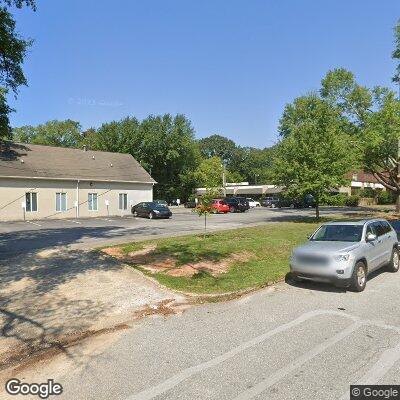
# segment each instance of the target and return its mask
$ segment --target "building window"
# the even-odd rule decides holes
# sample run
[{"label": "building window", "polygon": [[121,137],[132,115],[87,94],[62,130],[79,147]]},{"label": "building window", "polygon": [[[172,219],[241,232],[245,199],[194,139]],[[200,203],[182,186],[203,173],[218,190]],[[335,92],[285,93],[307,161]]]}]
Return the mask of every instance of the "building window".
[{"label": "building window", "polygon": [[125,193],[120,193],[119,196],[119,210],[127,210],[127,194]]},{"label": "building window", "polygon": [[58,192],[57,194],[56,192],[56,211],[59,212],[67,211],[67,194],[62,192]]},{"label": "building window", "polygon": [[88,207],[89,211],[98,211],[98,197],[97,193],[89,193],[88,196]]},{"label": "building window", "polygon": [[26,193],[26,211],[29,212],[36,212],[38,211],[37,198],[37,193],[33,192],[28,192],[30,193]]}]

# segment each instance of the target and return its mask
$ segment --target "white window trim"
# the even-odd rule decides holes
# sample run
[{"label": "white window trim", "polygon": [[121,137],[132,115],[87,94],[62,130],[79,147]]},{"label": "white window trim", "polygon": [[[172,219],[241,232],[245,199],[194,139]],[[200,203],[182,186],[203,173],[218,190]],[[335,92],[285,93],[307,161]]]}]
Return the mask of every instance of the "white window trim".
[{"label": "white window trim", "polygon": [[[60,191],[62,192],[56,192],[55,197],[55,211],[58,212],[58,213],[67,212],[68,210],[68,196],[67,192]],[[66,209],[64,210],[59,210],[57,211],[57,194],[65,194],[66,196]],[[61,207],[61,202],[60,205]]]},{"label": "white window trim", "polygon": [[[99,210],[98,193],[94,192],[89,192],[88,195],[88,211],[91,212],[98,212]],[[93,195],[96,195],[96,209],[90,209],[89,204],[90,206],[89,197],[91,194],[92,196],[92,207],[93,205]]]},{"label": "white window trim", "polygon": [[[38,192],[30,191],[29,192],[25,192],[25,200],[24,198],[25,204],[25,212],[32,213],[38,213],[39,209],[39,197]],[[36,203],[37,207],[36,211],[27,210],[26,194],[30,193],[28,194],[36,193]],[[32,196],[30,196],[31,197],[30,199],[32,205]]]},{"label": "white window trim", "polygon": [[[128,209],[128,193],[126,192],[119,192],[118,195],[118,210],[121,211],[127,211]],[[120,195],[124,195],[122,194],[126,195],[126,209],[122,208],[120,208]]]}]

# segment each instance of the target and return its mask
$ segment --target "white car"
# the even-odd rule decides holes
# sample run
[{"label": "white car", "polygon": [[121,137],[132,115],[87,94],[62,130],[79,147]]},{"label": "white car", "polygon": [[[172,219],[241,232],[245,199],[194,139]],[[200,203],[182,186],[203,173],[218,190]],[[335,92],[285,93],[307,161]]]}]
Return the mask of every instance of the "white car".
[{"label": "white car", "polygon": [[246,198],[247,202],[248,201],[250,209],[251,208],[260,207],[260,202],[253,200],[255,199],[250,198]]},{"label": "white car", "polygon": [[294,249],[290,262],[290,266],[292,277],[295,281],[304,280],[311,280],[323,282],[330,282],[340,287],[349,287],[358,292],[364,290],[368,274],[384,266],[391,272],[399,271],[400,261],[397,234],[389,223],[383,219],[366,220],[345,222],[332,222],[324,224],[313,234],[307,243]]}]

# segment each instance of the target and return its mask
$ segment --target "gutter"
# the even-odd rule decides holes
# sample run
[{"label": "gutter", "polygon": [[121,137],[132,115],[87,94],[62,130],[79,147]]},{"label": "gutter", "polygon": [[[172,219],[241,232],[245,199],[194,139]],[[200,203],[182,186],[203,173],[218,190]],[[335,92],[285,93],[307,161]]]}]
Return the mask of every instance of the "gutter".
[{"label": "gutter", "polygon": [[[72,181],[76,182],[77,178],[67,178],[45,177],[41,177],[19,176],[0,176],[0,178],[11,179],[25,179],[46,180],[55,180],[68,181]],[[157,184],[157,182],[153,180],[154,181],[137,181],[115,180],[100,179],[92,178],[94,179],[89,179],[83,178],[85,179],[79,179],[80,182],[105,182],[126,183],[134,183],[153,184],[151,185]]]}]

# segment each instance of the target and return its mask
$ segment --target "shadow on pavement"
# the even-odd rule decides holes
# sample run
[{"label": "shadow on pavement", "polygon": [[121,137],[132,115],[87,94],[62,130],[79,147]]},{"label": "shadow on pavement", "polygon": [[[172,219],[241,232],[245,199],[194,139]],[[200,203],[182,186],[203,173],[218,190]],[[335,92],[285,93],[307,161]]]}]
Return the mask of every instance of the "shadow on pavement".
[{"label": "shadow on pavement", "polygon": [[[79,242],[82,238],[97,238],[101,239],[118,238],[127,234],[127,230],[117,226],[107,226],[105,227],[80,227],[49,229],[27,230],[4,233],[0,235],[0,260],[6,258],[15,253],[25,252],[58,246],[67,246],[71,244]],[[147,227],[129,228],[129,234],[157,235],[162,228],[158,228],[153,226]]]},{"label": "shadow on pavement", "polygon": [[[310,290],[320,291],[325,292],[344,293],[351,290],[348,288],[342,288],[336,287],[332,284],[315,282],[306,280],[298,281],[293,280],[289,272],[285,277],[285,282],[289,285],[298,288],[302,288]],[[368,282],[374,279],[383,273],[389,273],[383,267],[378,270],[374,271],[368,275],[367,288],[364,290],[368,290]]]},{"label": "shadow on pavement", "polygon": [[39,349],[54,348],[68,355],[68,350],[59,339],[60,334],[64,336],[75,332],[83,332],[90,327],[97,318],[107,312],[109,307],[107,299],[91,298],[85,291],[85,287],[81,287],[79,292],[79,286],[67,284],[79,275],[88,274],[93,271],[116,271],[121,268],[117,263],[96,252],[72,251],[58,251],[54,254],[41,256],[33,253],[8,259],[5,263],[0,260],[0,340],[6,340],[6,345],[1,345],[0,358],[0,369],[5,368],[16,357],[26,357],[34,353]]}]

